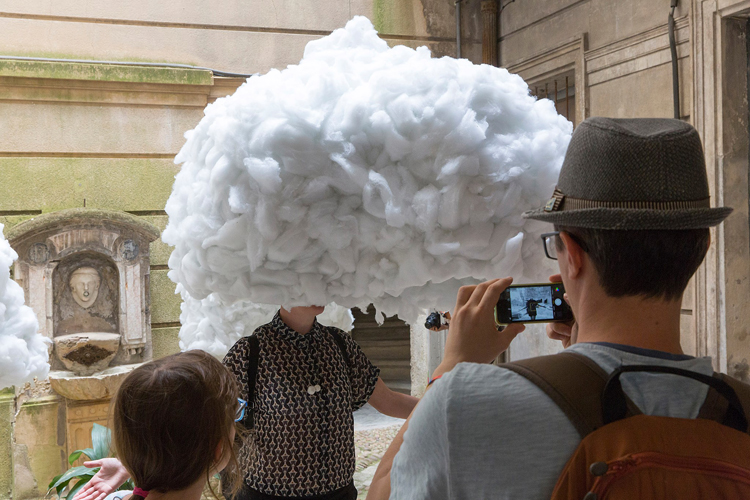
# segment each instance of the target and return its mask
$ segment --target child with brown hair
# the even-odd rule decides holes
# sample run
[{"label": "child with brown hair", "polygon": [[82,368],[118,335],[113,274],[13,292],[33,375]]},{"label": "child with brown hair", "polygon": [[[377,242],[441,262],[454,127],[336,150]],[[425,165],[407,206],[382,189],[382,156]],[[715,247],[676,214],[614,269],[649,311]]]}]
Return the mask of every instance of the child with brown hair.
[{"label": "child with brown hair", "polygon": [[[136,369],[124,380],[117,393],[114,405],[114,423],[113,442],[119,461],[112,459],[87,463],[86,466],[102,466],[102,472],[76,495],[76,500],[141,500],[147,497],[151,500],[199,500],[211,476],[222,470],[231,462],[235,471],[238,465],[233,449],[236,416],[243,412],[235,379],[226,367],[210,355],[202,351],[195,350],[177,354],[144,364]],[[133,492],[111,492],[125,480],[123,465],[137,486]]]}]

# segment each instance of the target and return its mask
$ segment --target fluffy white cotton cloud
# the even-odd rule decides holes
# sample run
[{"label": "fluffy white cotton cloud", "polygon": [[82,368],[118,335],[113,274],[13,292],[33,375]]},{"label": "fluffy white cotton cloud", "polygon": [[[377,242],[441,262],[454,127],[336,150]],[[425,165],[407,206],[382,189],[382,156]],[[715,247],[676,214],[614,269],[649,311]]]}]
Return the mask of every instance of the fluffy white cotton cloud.
[{"label": "fluffy white cotton cloud", "polygon": [[[212,294],[202,300],[192,298],[179,284],[177,288],[183,299],[180,318],[182,326],[179,334],[181,350],[201,349],[221,359],[234,343],[242,337],[250,335],[258,327],[271,321],[279,306],[263,305],[240,301],[230,305],[224,304],[216,294]],[[353,324],[353,317],[350,310],[331,303],[317,319],[323,325],[336,327],[346,331],[351,331]]]},{"label": "fluffy white cotton cloud", "polygon": [[24,292],[16,282],[10,279],[10,266],[18,257],[3,235],[3,224],[0,224],[0,388],[19,386],[32,381],[34,377],[45,378],[50,370],[47,343],[46,339],[38,333],[38,321],[32,309],[24,304]]},{"label": "fluffy white cotton cloud", "polygon": [[248,79],[233,95],[210,104],[175,160],[183,164],[166,207],[170,219],[162,239],[175,247],[169,262],[171,278],[198,300],[216,293],[225,304],[240,301],[288,306],[336,303],[346,307],[373,303],[379,311],[413,322],[423,309],[452,307],[458,286],[508,274],[521,279],[547,279],[543,253],[538,237],[546,225],[522,219],[521,212],[543,205],[552,193],[573,126],[557,114],[551,101],[534,99],[523,79],[502,69],[451,58],[432,58],[428,48],[388,47],[365,18],[357,17],[329,36],[308,44],[300,64]]}]

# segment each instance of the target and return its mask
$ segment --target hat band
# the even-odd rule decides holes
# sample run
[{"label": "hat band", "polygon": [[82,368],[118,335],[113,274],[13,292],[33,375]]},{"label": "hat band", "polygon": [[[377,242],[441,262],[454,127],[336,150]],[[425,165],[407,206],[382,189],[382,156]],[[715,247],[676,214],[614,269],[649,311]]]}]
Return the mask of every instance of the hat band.
[{"label": "hat band", "polygon": [[556,188],[553,196],[545,206],[546,212],[577,210],[597,208],[645,209],[666,211],[675,210],[710,208],[710,197],[701,200],[681,201],[600,201],[574,198],[564,195],[560,190]]}]

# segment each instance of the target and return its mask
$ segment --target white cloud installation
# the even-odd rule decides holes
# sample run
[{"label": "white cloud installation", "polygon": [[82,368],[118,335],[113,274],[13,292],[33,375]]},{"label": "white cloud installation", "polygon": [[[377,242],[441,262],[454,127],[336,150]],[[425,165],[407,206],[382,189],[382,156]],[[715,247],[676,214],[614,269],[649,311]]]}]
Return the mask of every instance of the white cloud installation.
[{"label": "white cloud installation", "polygon": [[28,382],[32,382],[35,377],[42,379],[46,377],[50,369],[47,340],[38,331],[38,321],[32,309],[24,304],[24,292],[18,284],[10,278],[10,267],[18,256],[3,235],[3,224],[0,224],[0,389],[12,386],[21,386]]},{"label": "white cloud installation", "polygon": [[301,63],[250,78],[234,94],[210,104],[198,126],[186,134],[186,143],[174,161],[183,164],[165,208],[170,218],[162,240],[175,247],[169,261],[170,277],[198,301],[213,295],[224,305],[238,301],[286,306],[337,304],[348,308],[373,303],[379,311],[412,322],[427,308],[451,309],[458,286],[500,276],[539,280],[548,277],[538,236],[548,225],[522,219],[522,211],[543,205],[552,193],[572,130],[572,124],[557,114],[552,101],[531,97],[525,81],[507,70],[448,57],[433,58],[427,48],[388,47],[365,17],[355,17],[345,27],[307,45]]}]

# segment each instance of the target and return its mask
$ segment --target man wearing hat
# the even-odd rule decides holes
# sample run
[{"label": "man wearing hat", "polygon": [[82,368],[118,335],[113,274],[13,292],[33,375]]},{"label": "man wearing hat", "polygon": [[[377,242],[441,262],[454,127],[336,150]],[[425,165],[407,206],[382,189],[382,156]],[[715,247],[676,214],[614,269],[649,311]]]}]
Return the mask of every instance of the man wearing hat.
[{"label": "man wearing hat", "polygon": [[[564,283],[576,321],[575,325],[550,324],[547,335],[564,341],[564,354],[524,361],[527,370],[509,365],[499,367],[487,364],[508,347],[520,326],[498,333],[493,322],[493,309],[501,293],[513,280],[508,278],[460,288],[443,358],[423,399],[386,453],[371,486],[369,498],[394,500],[510,498],[549,499],[562,470],[581,441],[580,427],[529,374],[529,370],[543,374],[561,358],[578,358],[559,373],[574,400],[590,388],[582,369],[601,373],[604,378],[623,365],[646,365],[677,368],[709,376],[713,373],[711,359],[685,355],[680,345],[680,315],[683,293],[710,246],[709,227],[718,225],[733,211],[729,208],[711,208],[702,145],[695,128],[679,120],[590,118],[579,125],[572,137],[553,196],[543,208],[525,213],[525,217],[554,224],[554,231],[543,237],[547,257],[558,260],[560,275],[551,277]],[[695,380],[665,373],[626,373],[622,378],[623,391],[638,411],[651,415],[695,419],[706,402],[709,387]]]}]

